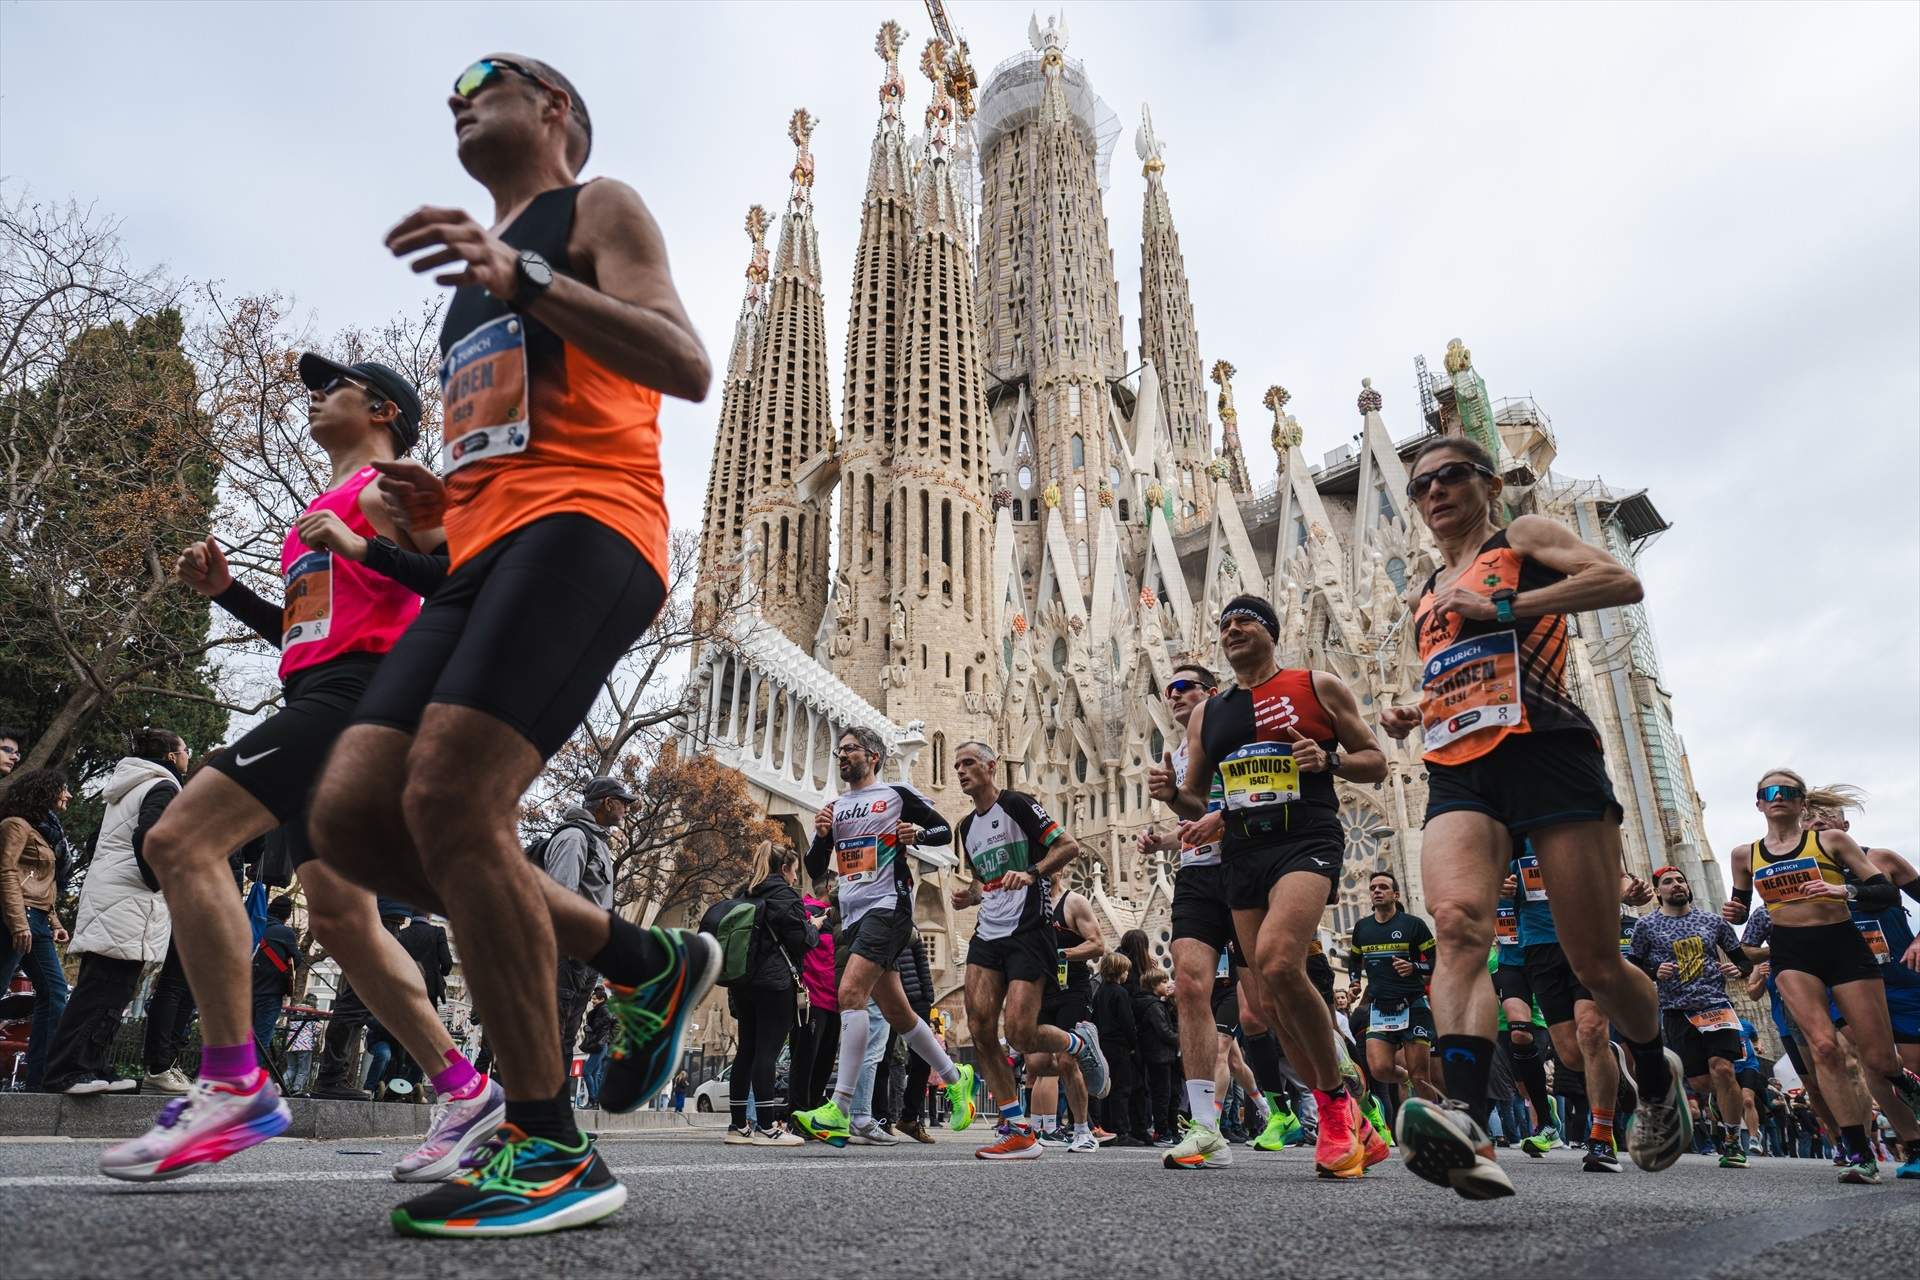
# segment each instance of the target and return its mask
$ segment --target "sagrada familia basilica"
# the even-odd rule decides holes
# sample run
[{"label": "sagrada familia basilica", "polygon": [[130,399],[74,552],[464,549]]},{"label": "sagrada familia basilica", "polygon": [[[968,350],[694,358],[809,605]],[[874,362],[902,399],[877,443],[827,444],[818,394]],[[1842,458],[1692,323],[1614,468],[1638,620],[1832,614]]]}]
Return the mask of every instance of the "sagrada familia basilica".
[{"label": "sagrada familia basilica", "polygon": [[[909,780],[957,821],[969,804],[952,780],[953,749],[976,737],[998,748],[1005,784],[1036,794],[1089,850],[1070,875],[1092,899],[1110,939],[1138,926],[1164,948],[1173,867],[1136,852],[1136,833],[1169,817],[1145,796],[1146,770],[1177,737],[1159,693],[1178,661],[1192,657],[1220,671],[1215,622],[1221,602],[1241,591],[1269,596],[1283,615],[1282,661],[1337,671],[1369,706],[1412,697],[1413,646],[1401,594],[1437,565],[1431,542],[1405,497],[1406,459],[1432,433],[1465,433],[1499,457],[1512,510],[1546,513],[1631,565],[1667,526],[1648,495],[1557,473],[1553,425],[1531,399],[1493,399],[1465,344],[1447,342],[1439,372],[1416,357],[1418,397],[1390,429],[1382,394],[1356,376],[1357,442],[1309,461],[1284,387],[1268,386],[1243,424],[1232,360],[1200,347],[1163,148],[1143,105],[1134,137],[1143,206],[1136,350],[1127,347],[1104,206],[1120,124],[1069,49],[1065,22],[1033,22],[1028,48],[1001,62],[978,89],[963,43],[930,40],[918,64],[932,86],[920,127],[909,127],[902,29],[890,21],[879,32],[879,107],[858,223],[842,387],[830,386],[820,257],[809,112],[792,114],[790,192],[771,254],[766,211],[749,210],[747,284],[727,363],[703,528],[700,598],[719,634],[697,654],[687,738],[736,768],[803,844],[815,809],[838,787],[831,748],[846,726],[871,726],[894,747],[886,776]],[[1633,868],[1678,863],[1718,901],[1721,884],[1644,606],[1579,615],[1568,667],[1575,694],[1604,733]],[[1393,869],[1420,910],[1419,843],[1426,784],[1418,753],[1383,737],[1393,767],[1386,783],[1341,788],[1348,861],[1329,941],[1363,912],[1365,879],[1377,867]],[[949,849],[917,854],[918,917],[943,1003],[954,1004],[972,921],[948,903],[959,870]]]}]

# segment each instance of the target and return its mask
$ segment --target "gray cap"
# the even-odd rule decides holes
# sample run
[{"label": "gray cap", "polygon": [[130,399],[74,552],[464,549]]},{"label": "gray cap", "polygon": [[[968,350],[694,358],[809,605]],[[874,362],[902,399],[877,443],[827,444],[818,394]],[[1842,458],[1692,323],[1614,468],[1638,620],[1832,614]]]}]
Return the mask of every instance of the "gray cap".
[{"label": "gray cap", "polygon": [[597,777],[587,784],[583,794],[583,801],[588,807],[608,797],[615,797],[632,804],[637,799],[620,780],[609,777]]}]

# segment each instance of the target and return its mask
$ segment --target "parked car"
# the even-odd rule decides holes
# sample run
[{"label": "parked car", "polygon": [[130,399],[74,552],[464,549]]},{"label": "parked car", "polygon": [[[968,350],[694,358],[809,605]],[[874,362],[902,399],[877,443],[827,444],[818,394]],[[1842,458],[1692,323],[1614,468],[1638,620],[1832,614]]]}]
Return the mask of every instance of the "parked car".
[{"label": "parked car", "polygon": [[731,1064],[713,1078],[700,1084],[694,1091],[694,1109],[699,1113],[727,1112],[730,1102],[729,1084],[731,1069]]}]

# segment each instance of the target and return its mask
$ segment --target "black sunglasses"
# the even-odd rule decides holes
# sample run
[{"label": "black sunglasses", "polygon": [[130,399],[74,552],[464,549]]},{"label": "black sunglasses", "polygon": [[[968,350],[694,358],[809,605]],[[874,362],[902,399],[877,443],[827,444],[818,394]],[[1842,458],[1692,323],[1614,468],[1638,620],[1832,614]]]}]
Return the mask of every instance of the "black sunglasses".
[{"label": "black sunglasses", "polygon": [[1184,678],[1171,681],[1166,687],[1165,693],[1168,698],[1177,697],[1191,690],[1203,688],[1199,681]]},{"label": "black sunglasses", "polygon": [[497,82],[505,72],[515,73],[551,91],[559,91],[544,79],[525,67],[511,60],[490,58],[477,61],[462,72],[454,81],[453,92],[461,98],[470,99],[486,86]]},{"label": "black sunglasses", "polygon": [[1407,495],[1416,500],[1423,498],[1436,481],[1450,487],[1466,480],[1476,474],[1489,478],[1494,474],[1490,469],[1468,461],[1453,461],[1411,479],[1407,486]]},{"label": "black sunglasses", "polygon": [[341,375],[329,379],[319,388],[320,394],[328,397],[344,387],[357,388],[377,402],[385,402],[385,397],[367,384],[355,380]]}]

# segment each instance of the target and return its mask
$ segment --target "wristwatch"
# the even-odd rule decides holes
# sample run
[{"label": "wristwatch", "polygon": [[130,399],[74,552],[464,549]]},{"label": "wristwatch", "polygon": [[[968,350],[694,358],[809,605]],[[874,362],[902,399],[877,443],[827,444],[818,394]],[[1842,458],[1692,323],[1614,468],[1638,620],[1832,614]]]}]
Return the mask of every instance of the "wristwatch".
[{"label": "wristwatch", "polygon": [[1326,772],[1331,775],[1336,771],[1340,762],[1341,754],[1339,748],[1336,746],[1326,749]]},{"label": "wristwatch", "polygon": [[517,309],[524,307],[536,300],[552,285],[555,273],[546,259],[540,253],[530,250],[522,250],[518,256],[516,263],[516,289],[510,304]]},{"label": "wristwatch", "polygon": [[1858,885],[1849,883],[1844,886],[1845,894],[1845,898],[1850,904],[1858,900]]},{"label": "wristwatch", "polygon": [[1494,605],[1498,621],[1510,624],[1516,621],[1513,606],[1517,593],[1513,588],[1502,588],[1492,593],[1490,598]]}]

